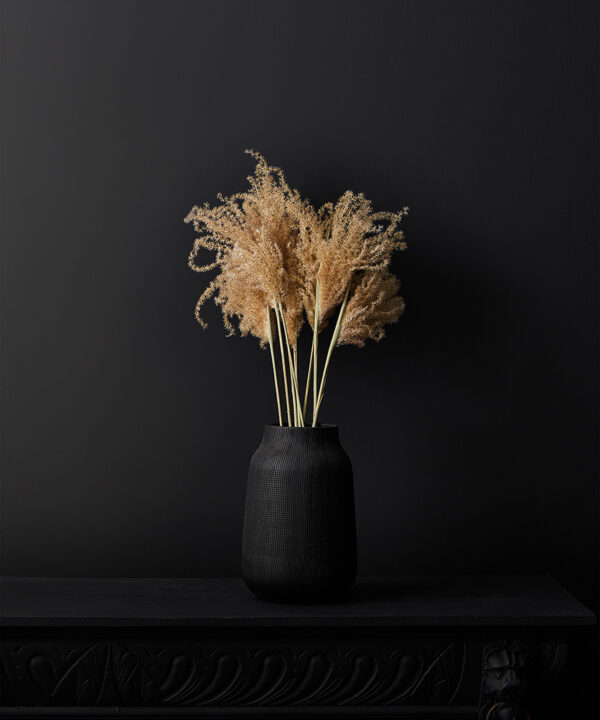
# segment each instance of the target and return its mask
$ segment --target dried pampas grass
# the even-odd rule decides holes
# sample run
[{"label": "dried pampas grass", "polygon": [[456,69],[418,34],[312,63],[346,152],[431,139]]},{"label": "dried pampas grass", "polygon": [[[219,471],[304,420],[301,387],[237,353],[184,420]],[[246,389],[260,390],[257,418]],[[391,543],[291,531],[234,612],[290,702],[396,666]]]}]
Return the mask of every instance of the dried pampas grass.
[{"label": "dried pampas grass", "polygon": [[[404,300],[398,295],[399,281],[389,270],[392,252],[406,248],[399,225],[409,208],[396,212],[375,212],[363,194],[345,192],[335,204],[329,203],[317,210],[288,185],[280,168],[270,166],[259,153],[247,151],[257,162],[247,191],[227,197],[218,194],[219,205],[212,207],[207,204],[193,207],[184,221],[193,224],[197,236],[189,258],[189,267],[198,272],[219,270],[196,303],[196,318],[203,328],[207,326],[201,314],[203,304],[212,297],[221,310],[228,334],[235,333],[235,321],[242,335],[252,335],[270,349],[280,426],[284,424],[281,393],[284,397],[286,419],[289,426],[305,426],[310,389],[312,384],[312,426],[316,426],[333,349],[339,345],[350,344],[362,347],[367,339],[380,340],[385,334],[384,326],[397,321],[404,308]],[[306,319],[312,329],[312,342],[305,392],[300,394],[298,367],[298,337]],[[318,354],[319,336],[338,310],[319,381]],[[202,249],[216,253],[213,263],[199,265],[196,258]],[[283,377],[283,394],[280,390],[279,376]],[[277,350],[281,367],[278,371]]]}]

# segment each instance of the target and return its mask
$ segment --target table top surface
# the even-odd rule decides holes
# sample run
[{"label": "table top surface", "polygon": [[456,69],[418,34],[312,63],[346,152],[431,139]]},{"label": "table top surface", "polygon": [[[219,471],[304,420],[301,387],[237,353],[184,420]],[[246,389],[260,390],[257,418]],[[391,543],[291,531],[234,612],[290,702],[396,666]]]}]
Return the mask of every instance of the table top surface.
[{"label": "table top surface", "polygon": [[345,600],[336,604],[313,605],[285,605],[262,602],[256,599],[238,578],[168,579],[130,578],[1,578],[0,583],[0,623],[4,626],[38,627],[75,626],[140,626],[303,627],[484,626],[528,625],[545,626],[578,626],[595,624],[595,615],[549,576],[428,576],[360,578]]}]

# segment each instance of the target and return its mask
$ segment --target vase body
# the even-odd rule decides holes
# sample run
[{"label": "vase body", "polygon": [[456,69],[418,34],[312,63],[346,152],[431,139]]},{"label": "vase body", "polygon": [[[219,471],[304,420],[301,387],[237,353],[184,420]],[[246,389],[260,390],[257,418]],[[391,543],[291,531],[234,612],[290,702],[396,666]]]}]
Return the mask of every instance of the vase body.
[{"label": "vase body", "polygon": [[299,428],[266,425],[262,442],[252,458],[249,469],[242,546],[242,575],[249,589],[261,599],[278,602],[317,602],[332,601],[341,597],[349,590],[356,576],[356,536],[352,466],[339,441],[337,425]]}]

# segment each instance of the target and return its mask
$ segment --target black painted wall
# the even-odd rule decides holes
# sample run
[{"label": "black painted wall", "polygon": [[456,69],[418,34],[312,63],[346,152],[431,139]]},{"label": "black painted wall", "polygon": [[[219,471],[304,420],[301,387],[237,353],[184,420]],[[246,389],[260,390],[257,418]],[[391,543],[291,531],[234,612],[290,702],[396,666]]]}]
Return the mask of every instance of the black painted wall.
[{"label": "black painted wall", "polygon": [[407,313],[381,344],[335,352],[322,419],[337,422],[355,465],[361,573],[550,572],[587,603],[596,608],[598,576],[598,213],[597,17],[594,2],[375,1],[371,2],[116,2],[11,0],[2,3],[3,380],[2,556],[5,575],[236,575],[247,462],[274,410],[269,358],[252,339],[226,338],[215,308],[206,310],[211,327],[204,333],[192,318],[195,300],[207,280],[186,269],[194,231],[182,221],[190,206],[242,188],[253,165],[241,151],[252,146],[286,169],[289,181],[316,202],[334,199],[347,188],[365,192],[380,209],[412,208],[405,225],[410,249],[396,263],[407,300]]}]

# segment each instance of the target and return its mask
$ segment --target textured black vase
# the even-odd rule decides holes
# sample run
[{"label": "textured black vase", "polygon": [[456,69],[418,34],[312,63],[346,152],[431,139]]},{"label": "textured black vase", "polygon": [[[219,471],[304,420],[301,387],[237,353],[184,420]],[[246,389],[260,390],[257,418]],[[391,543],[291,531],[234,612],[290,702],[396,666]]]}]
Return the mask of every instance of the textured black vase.
[{"label": "textured black vase", "polygon": [[352,585],[356,574],[356,538],[352,466],[339,441],[337,426],[328,425],[300,428],[266,425],[261,444],[250,462],[242,546],[242,574],[249,589],[261,599],[279,602],[311,602],[332,601],[344,595]]}]

